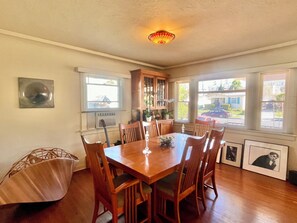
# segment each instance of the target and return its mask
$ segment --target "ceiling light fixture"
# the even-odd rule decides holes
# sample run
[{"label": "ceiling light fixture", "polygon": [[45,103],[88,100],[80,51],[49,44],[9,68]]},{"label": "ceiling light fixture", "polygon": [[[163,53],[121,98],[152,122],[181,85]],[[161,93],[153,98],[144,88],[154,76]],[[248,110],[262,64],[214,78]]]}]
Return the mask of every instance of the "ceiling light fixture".
[{"label": "ceiling light fixture", "polygon": [[148,39],[154,43],[157,44],[163,44],[161,45],[168,43],[174,39],[175,37],[176,36],[172,33],[168,32],[164,30],[159,30],[159,31],[152,33],[148,36]]}]

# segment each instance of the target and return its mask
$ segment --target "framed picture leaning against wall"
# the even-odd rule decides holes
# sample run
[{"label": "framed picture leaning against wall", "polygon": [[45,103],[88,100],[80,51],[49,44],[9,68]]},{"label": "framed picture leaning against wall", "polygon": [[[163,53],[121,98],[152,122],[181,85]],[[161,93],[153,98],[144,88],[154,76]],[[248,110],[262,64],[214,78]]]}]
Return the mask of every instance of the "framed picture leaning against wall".
[{"label": "framed picture leaning against wall", "polygon": [[222,155],[222,163],[237,167],[241,167],[242,163],[242,155],[243,145],[238,143],[228,142],[227,141],[224,147],[223,146]]},{"label": "framed picture leaning against wall", "polygon": [[256,141],[249,140],[245,140],[244,151],[243,165],[243,169],[249,170],[258,173],[265,175],[283,180],[286,180],[287,166],[288,150],[288,146]]}]

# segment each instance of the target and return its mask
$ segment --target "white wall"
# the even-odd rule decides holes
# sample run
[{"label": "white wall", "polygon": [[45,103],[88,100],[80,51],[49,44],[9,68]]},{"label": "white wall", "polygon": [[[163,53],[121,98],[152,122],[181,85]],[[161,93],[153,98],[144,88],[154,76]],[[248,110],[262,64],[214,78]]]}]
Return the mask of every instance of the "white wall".
[{"label": "white wall", "polygon": [[[253,73],[261,71],[265,71],[295,67],[292,69],[293,75],[297,75],[297,45],[287,47],[261,52],[253,54],[220,60],[207,62],[189,66],[169,69],[164,72],[170,73],[171,80],[180,80],[189,78],[191,80],[197,79],[198,75],[202,78],[208,77],[217,78],[223,77],[229,73],[238,73],[240,74]],[[288,170],[297,170],[297,146],[296,135],[292,134],[273,134],[256,131],[232,129],[228,128],[226,131],[224,138],[227,141],[244,144],[244,140],[247,139],[285,145],[289,146],[288,166]],[[294,102],[294,104],[290,105],[290,109],[294,109],[296,112],[296,102],[297,104],[296,92],[291,93],[291,97],[289,100]],[[294,129],[291,131],[297,133],[296,117],[292,120]],[[192,109],[191,114],[195,114],[195,109],[193,106]],[[297,79],[293,78],[295,82],[294,85],[297,86]],[[196,95],[195,91],[189,94]],[[193,80],[191,83],[195,83]],[[251,91],[254,89],[248,89]],[[253,113],[253,107],[251,111]]]},{"label": "white wall", "polygon": [[[81,120],[80,111],[80,85],[79,74],[73,70],[76,67],[83,67],[103,70],[130,75],[130,70],[138,69],[142,67],[137,65],[104,58],[93,55],[23,39],[7,36],[0,34],[0,65],[1,69],[0,80],[0,167],[0,179],[9,170],[13,163],[34,149],[41,147],[57,147],[62,148],[78,157],[80,161],[78,168],[83,168],[85,165],[85,154],[80,137],[80,124]],[[54,92],[55,108],[34,108],[20,109],[18,102],[18,77],[37,78],[54,80]],[[127,107],[127,111],[122,112],[122,121],[127,122],[131,116],[131,92],[130,87],[125,91]],[[118,131],[116,127],[113,131],[111,139],[117,138]],[[100,134],[104,134],[101,130]]]}]

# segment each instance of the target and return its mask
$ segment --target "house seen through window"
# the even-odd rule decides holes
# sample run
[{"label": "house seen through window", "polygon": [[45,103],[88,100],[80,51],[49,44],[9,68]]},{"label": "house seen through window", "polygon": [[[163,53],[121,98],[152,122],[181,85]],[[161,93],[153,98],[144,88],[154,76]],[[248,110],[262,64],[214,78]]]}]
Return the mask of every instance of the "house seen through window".
[{"label": "house seen through window", "polygon": [[261,112],[261,128],[276,129],[283,129],[284,107],[285,103],[286,83],[286,73],[282,73],[268,74],[262,74],[262,89]]},{"label": "house seen through window", "polygon": [[215,119],[217,124],[224,124],[238,126],[245,126],[245,117],[246,95],[246,80],[245,76],[240,78],[216,79],[217,80],[198,81],[198,109],[197,113],[198,115],[197,119]]},{"label": "house seen through window", "polygon": [[121,79],[114,78],[110,78],[102,77],[94,75],[84,75],[83,79],[84,95],[84,110],[88,111],[120,109],[121,107]]}]

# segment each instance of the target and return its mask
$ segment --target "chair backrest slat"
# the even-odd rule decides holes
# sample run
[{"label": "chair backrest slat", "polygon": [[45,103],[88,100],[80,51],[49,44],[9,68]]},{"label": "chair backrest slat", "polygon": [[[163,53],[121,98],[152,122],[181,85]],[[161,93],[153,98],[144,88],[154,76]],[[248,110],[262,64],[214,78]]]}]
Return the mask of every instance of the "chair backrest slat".
[{"label": "chair backrest slat", "polygon": [[224,128],[220,129],[222,130],[213,129],[210,134],[205,154],[205,157],[203,162],[205,166],[204,169],[204,175],[208,174],[208,173],[213,171],[215,169],[216,159],[218,152],[221,146],[221,142],[223,138],[224,134]]},{"label": "chair backrest slat", "polygon": [[160,135],[164,135],[166,134],[173,133],[173,119],[168,119],[170,120],[158,120],[157,122],[159,129],[159,131]]},{"label": "chair backrest slat", "polygon": [[140,122],[138,121],[131,124],[126,124],[120,123],[119,126],[120,135],[122,144],[129,143],[135,141],[142,140],[143,138]]},{"label": "chair backrest slat", "polygon": [[143,135],[145,135],[146,131],[148,131],[149,135],[150,138],[155,137],[160,135],[159,132],[158,124],[157,124],[156,120],[152,120],[151,122],[147,122],[143,121],[142,122]]},{"label": "chair backrest slat", "polygon": [[178,192],[181,193],[185,191],[190,187],[197,184],[198,177],[198,173],[200,172],[201,165],[203,154],[203,152],[207,137],[206,133],[204,136],[200,138],[196,138],[188,137],[184,150],[180,166],[179,173],[179,183]]},{"label": "chair backrest slat", "polygon": [[204,121],[197,119],[195,121],[194,131],[194,135],[197,136],[203,136],[207,131],[209,132],[213,129],[215,128],[215,120]]},{"label": "chair backrest slat", "polygon": [[103,145],[100,143],[93,143],[91,144],[87,142],[83,136],[81,136],[82,140],[89,163],[90,169],[92,173],[93,177],[94,190],[95,190],[97,195],[98,195],[111,205],[111,192],[115,191],[111,173],[109,167],[106,157],[104,153]]}]

